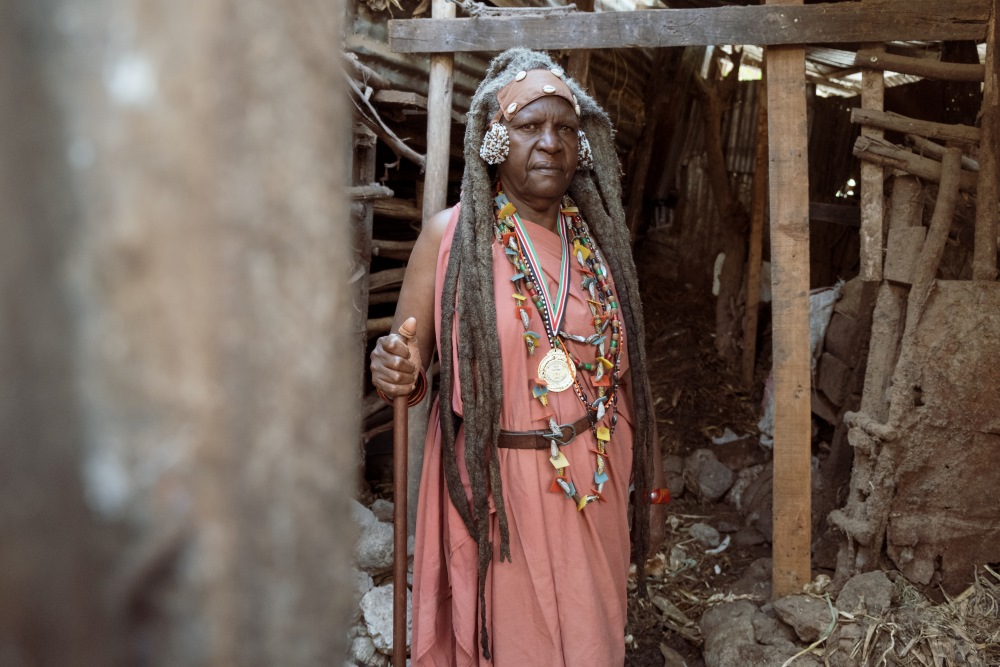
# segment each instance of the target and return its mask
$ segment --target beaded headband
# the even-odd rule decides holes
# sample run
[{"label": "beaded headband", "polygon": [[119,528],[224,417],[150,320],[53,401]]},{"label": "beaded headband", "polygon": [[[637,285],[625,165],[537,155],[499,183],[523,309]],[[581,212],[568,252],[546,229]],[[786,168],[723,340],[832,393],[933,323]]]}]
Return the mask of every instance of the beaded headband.
[{"label": "beaded headband", "polygon": [[551,69],[534,69],[527,71],[520,71],[511,82],[504,86],[497,94],[497,100],[499,104],[499,110],[494,118],[494,122],[498,122],[502,116],[508,122],[521,109],[539,98],[550,95],[561,97],[572,105],[578,117],[580,113],[580,107],[575,97],[563,79],[564,73],[561,68],[555,67]]}]

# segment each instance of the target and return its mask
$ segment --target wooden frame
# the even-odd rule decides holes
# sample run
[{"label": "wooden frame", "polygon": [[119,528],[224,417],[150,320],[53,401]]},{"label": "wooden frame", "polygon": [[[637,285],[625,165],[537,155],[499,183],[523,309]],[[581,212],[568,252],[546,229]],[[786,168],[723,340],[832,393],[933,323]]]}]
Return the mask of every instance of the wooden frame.
[{"label": "wooden frame", "polygon": [[[762,6],[561,14],[554,19],[541,13],[456,19],[389,20],[389,45],[394,51],[406,53],[439,53],[469,51],[501,51],[514,46],[542,49],[579,49],[747,44],[778,47],[768,54],[769,177],[772,207],[772,267],[776,288],[773,293],[775,362],[775,418],[773,588],[775,597],[795,592],[810,580],[810,455],[811,428],[808,318],[809,304],[808,190],[800,176],[807,172],[804,44],[873,43],[899,40],[935,40],[984,39],[990,21],[992,0],[880,0],[802,5],[800,0],[771,0]],[[431,105],[427,113],[449,116],[452,109]],[[986,68],[996,77],[994,60]]]},{"label": "wooden frame", "polygon": [[517,16],[486,16],[456,19],[406,19],[389,21],[389,44],[393,51],[407,53],[433,53],[471,51],[501,51],[514,45],[540,49],[588,49],[739,44],[761,45],[878,42],[898,40],[938,40],[983,39],[989,18],[989,3],[982,0],[950,0],[946,2],[911,0],[904,2],[829,3],[806,5],[770,5],[695,9],[667,9],[630,12],[572,13],[551,17],[539,15]]}]

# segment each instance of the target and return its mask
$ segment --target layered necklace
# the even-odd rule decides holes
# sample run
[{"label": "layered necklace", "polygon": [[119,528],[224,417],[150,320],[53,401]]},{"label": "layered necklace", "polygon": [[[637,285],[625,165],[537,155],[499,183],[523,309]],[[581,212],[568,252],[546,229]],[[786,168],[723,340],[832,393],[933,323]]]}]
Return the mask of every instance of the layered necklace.
[{"label": "layered necklace", "polygon": [[[530,391],[546,410],[551,434],[550,462],[555,470],[555,477],[550,489],[574,501],[579,510],[598,500],[609,477],[606,461],[607,450],[617,423],[617,396],[622,338],[618,303],[602,257],[579,210],[568,195],[563,198],[558,229],[562,248],[557,292],[551,294],[541,269],[541,264],[516,209],[500,186],[495,200],[497,207],[496,238],[516,273],[512,275],[514,314],[524,329],[522,336],[530,358],[544,345],[541,334],[531,330],[531,304],[536,308],[542,322],[548,350],[541,358]],[[562,430],[548,404],[548,392],[563,392],[571,387],[585,408],[596,442],[593,486],[588,493],[580,493],[570,476],[568,460],[560,450]],[[571,282],[571,267],[574,261],[581,276],[580,285],[587,297],[593,331],[583,335],[569,333],[563,329]],[[588,346],[585,360],[571,353],[565,344],[567,340]],[[580,381],[584,374],[589,375],[594,394],[590,396]]]}]

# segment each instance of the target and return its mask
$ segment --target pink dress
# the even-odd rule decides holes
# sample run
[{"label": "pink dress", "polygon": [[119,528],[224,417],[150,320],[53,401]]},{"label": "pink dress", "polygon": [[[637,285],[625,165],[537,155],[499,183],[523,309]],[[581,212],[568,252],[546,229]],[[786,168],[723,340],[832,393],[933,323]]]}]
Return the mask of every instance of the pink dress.
[{"label": "pink dress", "polygon": [[[626,584],[630,552],[627,509],[632,457],[632,434],[626,341],[623,345],[618,424],[608,448],[609,481],[604,486],[605,503],[593,502],[581,511],[561,493],[549,491],[555,475],[546,451],[499,449],[499,456],[510,535],[511,562],[499,562],[499,534],[494,511],[490,525],[494,549],[486,584],[487,626],[494,660],[486,662],[480,651],[476,545],[449,499],[443,472],[438,402],[432,408],[419,496],[415,556],[412,664],[417,667],[492,666],[497,667],[607,667],[624,664],[624,630],[626,619]],[[500,428],[510,431],[545,430],[547,421],[538,418],[544,410],[528,391],[541,357],[549,348],[546,339],[530,358],[522,339],[523,325],[515,315],[510,278],[514,272],[498,244],[494,244],[494,279],[504,386]],[[588,429],[562,450],[570,462],[569,475],[581,493],[588,493],[593,486],[596,439]],[[552,292],[556,292],[561,251],[560,236],[540,226],[524,222]],[[591,314],[580,286],[580,272],[573,270],[564,330],[585,335],[592,333]],[[583,405],[572,389],[548,395],[559,423],[572,423],[584,414]],[[456,205],[440,247],[436,281],[435,323],[439,327],[441,310],[440,295],[458,214]],[[472,498],[464,463],[464,427],[457,432],[456,453],[468,497]],[[593,347],[569,342],[570,351],[583,358],[594,356]],[[456,357],[453,411],[462,412]],[[532,307],[531,330],[545,332],[538,313]],[[588,373],[583,373],[586,394],[595,396]]]}]

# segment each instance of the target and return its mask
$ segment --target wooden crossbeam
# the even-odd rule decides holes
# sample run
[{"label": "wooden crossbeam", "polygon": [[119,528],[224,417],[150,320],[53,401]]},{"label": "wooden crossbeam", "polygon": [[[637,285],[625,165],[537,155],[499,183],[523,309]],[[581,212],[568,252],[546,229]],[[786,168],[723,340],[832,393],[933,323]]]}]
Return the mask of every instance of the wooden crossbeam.
[{"label": "wooden crossbeam", "polygon": [[970,64],[947,62],[890,54],[881,49],[862,49],[855,55],[854,64],[869,69],[895,72],[928,78],[955,81],[982,82],[984,78],[985,67],[977,63]]},{"label": "wooden crossbeam", "polygon": [[661,47],[728,44],[782,45],[911,40],[982,40],[986,33],[990,7],[989,0],[957,0],[943,1],[912,0],[882,5],[853,2],[800,5],[776,5],[590,13],[584,12],[560,15],[557,20],[538,15],[520,16],[498,16],[455,19],[406,19],[389,21],[389,41],[392,51],[404,53],[424,52],[431,53],[481,51],[498,52],[514,46],[542,49],[591,49],[641,47]]}]

